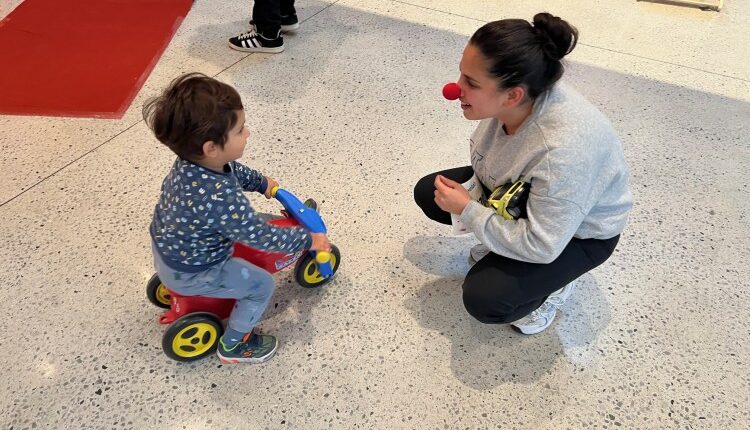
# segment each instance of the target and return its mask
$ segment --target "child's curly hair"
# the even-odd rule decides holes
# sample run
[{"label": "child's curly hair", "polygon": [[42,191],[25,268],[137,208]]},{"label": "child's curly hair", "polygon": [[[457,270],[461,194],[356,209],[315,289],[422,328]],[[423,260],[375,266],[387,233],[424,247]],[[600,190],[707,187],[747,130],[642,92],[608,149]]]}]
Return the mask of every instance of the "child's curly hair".
[{"label": "child's curly hair", "polygon": [[229,85],[199,73],[189,73],[174,79],[161,95],[148,101],[144,106],[143,111],[144,120],[153,131],[157,139],[183,159],[194,161],[203,158],[203,144],[209,140],[223,148],[229,131],[236,125],[238,118],[237,111],[244,109],[238,92]]}]

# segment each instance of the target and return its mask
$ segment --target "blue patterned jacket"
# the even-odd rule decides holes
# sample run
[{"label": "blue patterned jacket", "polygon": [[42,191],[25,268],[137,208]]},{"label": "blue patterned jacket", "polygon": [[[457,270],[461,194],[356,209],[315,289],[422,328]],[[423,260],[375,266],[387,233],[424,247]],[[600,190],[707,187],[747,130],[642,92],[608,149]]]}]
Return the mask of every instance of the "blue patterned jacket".
[{"label": "blue patterned jacket", "polygon": [[267,180],[261,173],[235,161],[224,166],[224,172],[220,173],[178,157],[163,182],[159,200],[155,208],[150,228],[151,237],[166,264],[176,270],[193,273],[202,271],[229,258],[233,242],[238,241],[256,249],[289,253],[308,248],[312,241],[307,231],[303,227],[285,228],[274,227],[266,223],[266,219],[254,211],[243,191],[265,192]]}]

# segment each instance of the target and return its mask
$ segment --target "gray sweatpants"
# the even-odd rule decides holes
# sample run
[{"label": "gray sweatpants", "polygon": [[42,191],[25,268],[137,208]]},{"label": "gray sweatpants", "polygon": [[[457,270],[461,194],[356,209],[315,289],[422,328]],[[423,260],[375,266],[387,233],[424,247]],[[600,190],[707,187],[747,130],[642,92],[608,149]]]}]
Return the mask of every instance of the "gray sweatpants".
[{"label": "gray sweatpants", "polygon": [[270,273],[242,259],[236,258],[230,258],[202,272],[190,273],[177,271],[167,266],[152,242],[152,250],[154,257],[154,265],[160,279],[169,289],[181,295],[192,296],[196,295],[220,298],[232,298],[237,300],[228,322],[228,326],[233,329],[245,333],[250,332],[259,321],[266,308],[274,292],[274,280]]}]

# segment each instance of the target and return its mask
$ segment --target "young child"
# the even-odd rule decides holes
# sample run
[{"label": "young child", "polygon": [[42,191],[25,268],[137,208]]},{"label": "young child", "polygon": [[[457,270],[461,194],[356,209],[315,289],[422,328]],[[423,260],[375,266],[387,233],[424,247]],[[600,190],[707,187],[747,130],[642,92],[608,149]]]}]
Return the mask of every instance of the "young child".
[{"label": "young child", "polygon": [[273,278],[268,272],[244,260],[231,257],[232,244],[237,241],[257,249],[280,252],[293,253],[301,249],[330,250],[330,243],[324,234],[311,234],[301,227],[277,228],[266,223],[267,218],[255,212],[243,191],[257,191],[270,199],[270,192],[277,182],[236,161],[241,158],[250,133],[245,126],[245,115],[239,94],[230,86],[202,74],[192,73],[176,78],[162,94],[145,105],[142,114],[158,140],[175,152],[177,158],[163,181],[159,200],[155,208],[150,229],[156,270],[161,280],[172,290],[180,294],[237,299],[225,332],[219,342],[217,353],[221,361],[258,363],[271,359],[279,344],[274,336],[254,333],[252,329],[259,321],[269,302],[274,290]]}]

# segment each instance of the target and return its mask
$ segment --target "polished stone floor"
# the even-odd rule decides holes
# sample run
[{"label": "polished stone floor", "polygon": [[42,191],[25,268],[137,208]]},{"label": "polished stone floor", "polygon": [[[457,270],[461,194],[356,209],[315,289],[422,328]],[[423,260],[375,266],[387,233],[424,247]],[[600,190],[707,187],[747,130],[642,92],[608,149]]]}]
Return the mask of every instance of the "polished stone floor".
[{"label": "polished stone floor", "polygon": [[[445,0],[299,0],[300,32],[287,38],[284,54],[244,54],[226,48],[226,39],[245,28],[251,3],[198,0],[125,116],[119,120],[0,116],[0,228],[3,246],[0,259],[1,369],[0,427],[16,429],[201,429],[205,428],[394,429],[749,429],[750,309],[745,302],[750,285],[750,64],[748,60],[750,3],[728,0],[720,13],[660,3],[606,0],[585,2]],[[622,138],[631,168],[635,207],[614,257],[579,280],[579,287],[549,331],[525,338],[504,326],[482,325],[463,310],[460,287],[473,238],[451,236],[449,229],[426,220],[412,201],[412,186],[423,174],[469,163],[468,138],[476,123],[464,120],[457,105],[441,98],[441,85],[457,78],[459,57],[469,36],[486,21],[515,17],[528,19],[546,9],[580,28],[580,44],[568,58],[567,79],[608,115]],[[178,364],[162,354],[159,310],[147,302],[143,287],[153,271],[147,226],[172,154],[155,140],[140,117],[141,105],[177,75],[196,70],[235,85],[244,99],[252,135],[243,161],[280,180],[291,191],[317,199],[344,261],[333,283],[313,291],[296,286],[289,270],[276,275],[278,289],[261,327],[280,338],[279,354],[266,364],[226,366],[213,357],[191,364]],[[279,204],[254,198],[257,209],[277,212]],[[6,15],[20,0],[0,5],[0,16]]]}]

